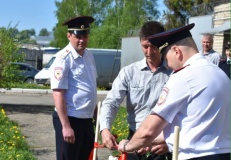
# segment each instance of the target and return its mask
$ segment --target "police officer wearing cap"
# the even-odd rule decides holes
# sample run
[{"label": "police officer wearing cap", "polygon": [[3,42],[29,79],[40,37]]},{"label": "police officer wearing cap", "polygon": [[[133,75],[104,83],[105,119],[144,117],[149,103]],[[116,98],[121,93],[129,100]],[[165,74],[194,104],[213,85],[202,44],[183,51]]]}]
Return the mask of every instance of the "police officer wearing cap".
[{"label": "police officer wearing cap", "polygon": [[86,48],[88,43],[88,37],[90,30],[90,24],[95,20],[89,16],[79,16],[62,23],[68,27],[67,37],[70,43],[63,49],[58,52],[55,60],[51,67],[51,88],[53,91],[53,97],[55,105],[55,110],[53,114],[53,122],[55,130],[56,142],[56,152],[57,160],[88,160],[89,154],[93,148],[94,140],[93,116],[96,108],[97,94],[96,80],[97,76],[96,68],[93,56]]},{"label": "police officer wearing cap", "polygon": [[230,88],[230,80],[222,70],[217,66],[207,61],[204,56],[198,53],[198,50],[190,32],[190,29],[194,28],[194,23],[186,26],[174,29],[154,35],[149,37],[149,41],[160,49],[167,62],[167,64],[174,72],[170,77],[163,89],[157,104],[152,110],[150,114],[144,121],[134,135],[130,141],[126,140],[122,140],[119,144],[118,150],[124,152],[132,152],[137,150],[142,147],[148,146],[155,143],[153,140],[162,130],[166,141],[170,150],[173,150],[174,136],[174,126],[180,126],[179,151],[178,160],[230,160],[230,90],[224,92],[224,88]]}]

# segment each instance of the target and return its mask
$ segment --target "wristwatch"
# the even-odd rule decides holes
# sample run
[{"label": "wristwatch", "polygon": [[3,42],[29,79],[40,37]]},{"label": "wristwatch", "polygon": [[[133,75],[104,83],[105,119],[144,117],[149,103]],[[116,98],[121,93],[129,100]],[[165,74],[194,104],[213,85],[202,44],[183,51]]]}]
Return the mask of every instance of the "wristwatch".
[{"label": "wristwatch", "polygon": [[128,140],[124,143],[123,148],[124,152],[127,152],[125,146],[126,148],[126,146],[129,142],[129,140]]}]

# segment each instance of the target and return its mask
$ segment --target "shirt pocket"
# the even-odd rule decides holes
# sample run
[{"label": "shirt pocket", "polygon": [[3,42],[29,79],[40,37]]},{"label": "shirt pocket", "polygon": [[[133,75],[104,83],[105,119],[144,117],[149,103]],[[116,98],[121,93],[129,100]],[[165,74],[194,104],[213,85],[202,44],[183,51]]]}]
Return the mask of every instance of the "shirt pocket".
[{"label": "shirt pocket", "polygon": [[72,72],[74,77],[82,77],[84,72],[84,70],[83,72],[84,68],[77,65],[71,69]]},{"label": "shirt pocket", "polygon": [[131,82],[130,85],[131,89],[140,89],[144,88],[145,84],[144,80],[146,80],[141,76],[143,75],[138,75],[140,76],[134,76],[131,78]]},{"label": "shirt pocket", "polygon": [[142,94],[143,96],[144,90],[144,84],[142,79],[133,79],[130,85],[131,85],[130,88],[130,94],[131,92],[130,96],[132,100],[133,98],[133,101],[137,101],[138,100],[139,102],[140,98],[139,98]]}]

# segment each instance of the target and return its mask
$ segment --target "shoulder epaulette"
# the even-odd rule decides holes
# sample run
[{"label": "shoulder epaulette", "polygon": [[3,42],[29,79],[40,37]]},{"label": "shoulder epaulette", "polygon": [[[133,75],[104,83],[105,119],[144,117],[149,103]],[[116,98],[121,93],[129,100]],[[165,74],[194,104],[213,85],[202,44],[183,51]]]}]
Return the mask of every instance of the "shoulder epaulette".
[{"label": "shoulder epaulette", "polygon": [[60,58],[62,59],[66,58],[66,57],[70,52],[70,50],[67,50],[61,54]]}]

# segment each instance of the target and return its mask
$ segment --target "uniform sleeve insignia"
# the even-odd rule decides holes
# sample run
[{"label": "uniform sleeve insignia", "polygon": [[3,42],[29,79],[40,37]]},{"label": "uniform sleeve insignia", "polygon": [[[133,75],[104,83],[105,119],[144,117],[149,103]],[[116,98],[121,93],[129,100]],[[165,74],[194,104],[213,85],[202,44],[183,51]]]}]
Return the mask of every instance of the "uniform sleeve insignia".
[{"label": "uniform sleeve insignia", "polygon": [[158,101],[157,103],[158,105],[162,105],[166,100],[169,90],[169,89],[165,87],[163,88]]},{"label": "uniform sleeve insignia", "polygon": [[63,68],[61,67],[55,67],[54,71],[54,75],[57,80],[60,80],[62,78],[63,74]]}]

